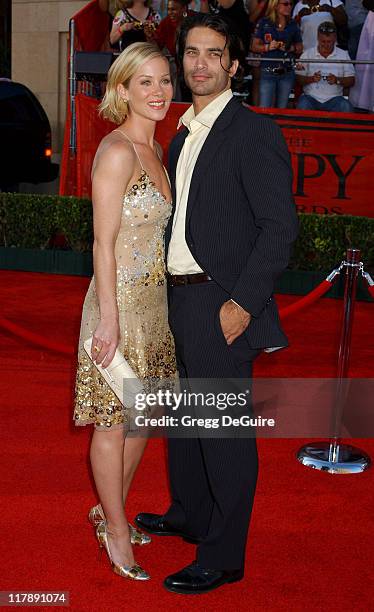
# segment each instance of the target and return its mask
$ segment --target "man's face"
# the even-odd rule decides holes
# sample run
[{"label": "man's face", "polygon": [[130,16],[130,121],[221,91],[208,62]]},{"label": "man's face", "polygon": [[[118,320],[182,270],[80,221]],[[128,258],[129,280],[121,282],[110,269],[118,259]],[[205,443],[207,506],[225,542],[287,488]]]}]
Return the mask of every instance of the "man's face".
[{"label": "man's face", "polygon": [[188,32],[185,47],[183,59],[183,65],[185,80],[192,93],[196,96],[208,96],[213,98],[217,96],[222,92],[229,88],[231,77],[235,74],[238,67],[238,60],[234,60],[230,66],[230,60],[228,48],[225,48],[225,37],[211,29],[206,27],[195,27]]},{"label": "man's face", "polygon": [[319,52],[323,55],[329,55],[333,52],[336,41],[336,33],[326,34],[319,33],[318,36],[318,44]]}]

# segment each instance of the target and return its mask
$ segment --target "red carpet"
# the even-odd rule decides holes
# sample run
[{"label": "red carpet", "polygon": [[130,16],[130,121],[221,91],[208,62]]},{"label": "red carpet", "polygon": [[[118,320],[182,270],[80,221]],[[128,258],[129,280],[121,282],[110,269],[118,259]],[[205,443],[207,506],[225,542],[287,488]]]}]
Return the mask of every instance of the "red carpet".
[{"label": "red carpet", "polygon": [[[374,470],[355,476],[332,476],[304,468],[294,458],[302,440],[259,440],[260,476],[249,540],[246,578],[242,582],[199,597],[172,595],[162,588],[162,578],[193,559],[194,547],[178,539],[155,537],[151,546],[136,549],[138,561],[152,573],[152,580],[141,585],[112,575],[106,556],[99,563],[96,543],[85,515],[95,499],[87,462],[90,433],[88,428],[76,430],[71,426],[71,397],[74,368],[73,360],[34,348],[0,329],[1,355],[1,430],[2,518],[1,590],[70,590],[70,610],[96,612],[173,610],[284,611],[347,609],[367,611],[372,609],[374,595],[372,577]],[[2,316],[46,337],[65,344],[76,344],[82,299],[89,281],[82,278],[1,271],[0,278]],[[256,366],[257,376],[334,376],[342,304],[339,300],[324,299],[284,323],[292,348],[274,355],[262,355]],[[165,511],[168,501],[163,442],[155,439],[149,445],[133,486],[127,511],[131,518],[139,511]],[[370,378],[373,370],[372,304],[358,302],[353,333],[351,375]],[[374,458],[374,440],[354,441]],[[281,305],[295,301],[295,296],[280,296]]]}]

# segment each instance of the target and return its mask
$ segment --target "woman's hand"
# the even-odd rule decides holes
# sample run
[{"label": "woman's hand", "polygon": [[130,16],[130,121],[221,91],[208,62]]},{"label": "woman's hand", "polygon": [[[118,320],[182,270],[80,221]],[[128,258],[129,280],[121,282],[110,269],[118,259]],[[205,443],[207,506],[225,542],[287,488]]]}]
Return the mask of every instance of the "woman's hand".
[{"label": "woman's hand", "polygon": [[102,319],[99,324],[94,333],[91,349],[91,353],[93,361],[105,368],[110,364],[113,358],[119,342],[120,334],[118,319],[113,318],[111,319]]},{"label": "woman's hand", "polygon": [[147,21],[143,22],[143,30],[146,37],[148,41],[153,41],[155,36],[155,25],[153,21]]},{"label": "woman's hand", "polygon": [[279,42],[281,41],[273,40],[272,40],[269,45],[269,50],[275,50],[279,48]]},{"label": "woman's hand", "polygon": [[134,22],[127,22],[120,25],[119,30],[121,33],[122,34],[133,29],[135,24]]}]

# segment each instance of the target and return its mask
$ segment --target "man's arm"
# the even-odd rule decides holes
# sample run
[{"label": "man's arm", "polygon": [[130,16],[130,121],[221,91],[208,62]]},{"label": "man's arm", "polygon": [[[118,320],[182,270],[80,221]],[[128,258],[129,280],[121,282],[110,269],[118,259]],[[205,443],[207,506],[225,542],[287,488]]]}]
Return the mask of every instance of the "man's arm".
[{"label": "man's arm", "polygon": [[258,235],[251,253],[233,289],[230,297],[252,316],[258,317],[264,309],[274,290],[274,282],[288,265],[292,244],[296,239],[298,231],[298,221],[292,193],[292,171],[288,149],[279,127],[270,119],[257,117],[256,123],[243,132],[241,156],[241,179],[258,231]]}]

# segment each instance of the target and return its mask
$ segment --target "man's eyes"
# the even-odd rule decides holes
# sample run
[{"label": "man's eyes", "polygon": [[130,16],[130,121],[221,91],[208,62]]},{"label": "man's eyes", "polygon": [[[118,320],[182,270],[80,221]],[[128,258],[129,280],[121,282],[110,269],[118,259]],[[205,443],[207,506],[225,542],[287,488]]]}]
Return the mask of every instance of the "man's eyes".
[{"label": "man's eyes", "polygon": [[[198,55],[198,52],[193,50],[188,50],[184,53],[187,55],[194,56]],[[221,57],[221,53],[220,52],[212,51],[208,53],[210,54],[208,55],[215,57]]]}]

